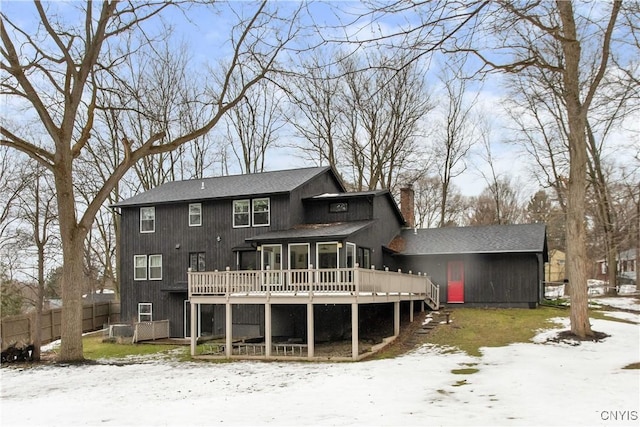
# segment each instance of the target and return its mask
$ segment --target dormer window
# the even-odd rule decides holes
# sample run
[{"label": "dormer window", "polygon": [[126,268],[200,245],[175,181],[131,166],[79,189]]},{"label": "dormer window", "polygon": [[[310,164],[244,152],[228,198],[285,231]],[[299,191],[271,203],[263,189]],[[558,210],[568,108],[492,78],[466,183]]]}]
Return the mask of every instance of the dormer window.
[{"label": "dormer window", "polygon": [[155,232],[155,207],[141,207],[140,210],[140,233],[151,233]]},{"label": "dormer window", "polygon": [[336,213],[347,212],[348,210],[348,203],[346,202],[334,202],[329,205],[329,211],[332,213]]}]

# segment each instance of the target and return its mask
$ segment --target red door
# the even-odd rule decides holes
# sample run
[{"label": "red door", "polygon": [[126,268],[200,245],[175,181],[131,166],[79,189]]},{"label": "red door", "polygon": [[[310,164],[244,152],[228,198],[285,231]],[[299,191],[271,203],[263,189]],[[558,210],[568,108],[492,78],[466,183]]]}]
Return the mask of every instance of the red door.
[{"label": "red door", "polygon": [[450,261],[447,265],[448,269],[447,278],[447,284],[448,294],[447,303],[464,303],[464,265],[462,261]]}]

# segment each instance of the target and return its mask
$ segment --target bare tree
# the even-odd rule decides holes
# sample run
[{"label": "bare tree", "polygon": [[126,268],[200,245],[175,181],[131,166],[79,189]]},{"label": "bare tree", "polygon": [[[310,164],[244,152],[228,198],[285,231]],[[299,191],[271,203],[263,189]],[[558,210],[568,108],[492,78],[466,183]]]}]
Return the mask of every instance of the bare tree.
[{"label": "bare tree", "polygon": [[[265,81],[260,82],[249,90],[242,101],[237,105],[227,117],[226,122],[228,140],[230,141],[232,150],[242,173],[255,173],[264,171],[266,155],[269,148],[273,147],[278,137],[278,132],[284,125],[281,106],[283,95],[278,92],[276,87]],[[245,83],[241,81],[235,84],[242,85]]]},{"label": "bare tree", "polygon": [[426,88],[425,71],[419,63],[404,68],[393,53],[361,55],[330,51],[324,60],[317,51],[302,67],[303,71],[290,78],[293,83],[287,93],[292,106],[288,113],[288,120],[296,130],[296,134],[304,139],[308,157],[317,164],[327,164],[335,167],[348,186],[357,191],[381,188],[394,189],[400,177],[406,182],[411,182],[424,173],[420,166],[424,164],[419,142],[423,135],[423,119],[433,107],[429,94]]},{"label": "bare tree", "polygon": [[561,93],[562,82],[560,76],[545,69],[526,69],[508,79],[509,93],[505,100],[507,112],[516,126],[512,135],[512,140],[521,147],[534,161],[529,171],[543,188],[551,188],[562,210],[566,212],[567,180],[569,172],[569,162],[568,137],[566,123],[566,116]]},{"label": "bare tree", "polygon": [[564,226],[565,225],[564,212],[559,206],[557,202],[550,197],[545,190],[539,190],[530,199],[525,209],[525,221],[529,223],[544,223],[547,227],[547,237],[550,250],[560,250],[564,252],[566,247],[565,231]]},{"label": "bare tree", "polygon": [[451,190],[452,180],[462,174],[467,169],[466,158],[475,141],[475,136],[473,118],[473,111],[476,104],[479,91],[473,95],[469,94],[468,86],[470,82],[464,75],[464,60],[460,65],[452,61],[445,63],[439,77],[444,89],[444,96],[442,97],[443,123],[436,122],[432,148],[434,161],[440,177],[440,218],[439,227],[445,226],[447,219],[446,213],[449,208],[449,197]]},{"label": "bare tree", "polygon": [[523,209],[519,202],[519,196],[518,192],[511,183],[509,178],[498,178],[487,187],[483,191],[475,200],[472,209],[472,214],[470,218],[470,225],[511,224],[516,224],[521,223],[523,215]]},{"label": "bare tree", "polygon": [[422,176],[413,183],[413,187],[415,194],[415,204],[416,226],[420,228],[428,228],[437,227],[441,222],[439,215],[441,215],[440,208],[441,187],[439,177],[431,176]]},{"label": "bare tree", "polygon": [[37,264],[35,282],[35,286],[32,292],[32,303],[35,309],[34,320],[32,328],[33,333],[32,338],[34,347],[33,356],[34,360],[40,360],[40,348],[42,340],[42,329],[41,324],[46,282],[45,280],[46,268],[51,258],[57,251],[52,250],[52,245],[58,246],[60,241],[56,238],[57,226],[57,219],[55,201],[55,194],[51,178],[41,165],[36,162],[32,162],[25,167],[33,167],[31,171],[22,175],[27,185],[20,194],[19,199],[20,203],[19,216],[23,226],[22,230],[25,239],[31,247],[35,247],[35,259]]},{"label": "bare tree", "polygon": [[395,60],[382,55],[366,58],[367,67],[361,65],[357,57],[350,57],[341,63],[345,84],[345,92],[341,106],[341,112],[346,119],[340,145],[350,162],[352,171],[344,174],[350,176],[356,190],[383,188],[394,189],[399,176],[407,171],[420,157],[417,143],[422,135],[422,120],[433,107],[425,83],[425,72],[417,63],[397,71],[393,65]]},{"label": "bare tree", "polygon": [[444,227],[450,227],[466,225],[468,221],[467,214],[471,206],[469,198],[463,195],[455,184],[451,183],[449,187],[448,200],[444,214],[441,209],[443,204],[441,199],[442,195],[442,187],[440,177],[434,176],[422,176],[414,181],[416,222],[417,226],[421,228]]},{"label": "bare tree", "polygon": [[20,162],[15,161],[17,156],[12,156],[7,147],[0,146],[0,254],[2,249],[11,224],[16,218],[14,213],[16,202],[21,192],[27,184],[26,180],[22,179],[18,169]]},{"label": "bare tree", "polygon": [[335,55],[319,49],[311,53],[310,57],[301,64],[302,71],[291,76],[286,80],[291,84],[286,91],[290,104],[286,114],[288,122],[294,127],[296,135],[306,141],[304,156],[319,166],[328,165],[340,172],[339,142],[338,138],[343,118],[339,112],[340,98],[342,83],[334,69],[335,65],[324,63],[323,56],[334,60]]},{"label": "bare tree", "polygon": [[[532,171],[542,185],[553,188],[562,207],[566,208],[566,189],[569,161],[569,131],[566,104],[564,98],[564,82],[561,74],[546,68],[533,67],[522,71],[511,78],[511,91],[508,110],[519,129],[517,136],[519,143],[536,159],[536,166]],[[604,251],[609,264],[614,267],[617,253],[616,216],[609,194],[610,176],[604,173],[603,164],[605,155],[606,142],[611,139],[609,135],[617,124],[623,124],[624,120],[633,109],[629,102],[633,97],[635,87],[631,79],[621,77],[619,73],[609,72],[603,77],[600,89],[595,94],[586,118],[588,182],[591,190],[589,198],[596,208],[593,218],[598,224],[597,231],[604,236]],[[588,44],[582,51],[581,74],[594,76],[597,71],[599,51],[594,52]],[[547,56],[559,58],[563,56],[562,46],[558,43],[547,43],[542,49]],[[616,279],[615,267],[609,270],[609,282],[614,288]]]},{"label": "bare tree", "polygon": [[[42,143],[26,139],[18,127],[0,126],[0,143],[25,153],[49,170],[54,178],[64,265],[62,291],[63,304],[61,360],[70,361],[83,359],[82,334],[82,294],[83,254],[85,238],[99,210],[117,183],[137,161],[147,156],[170,152],[211,131],[228,111],[240,102],[248,90],[273,70],[276,59],[285,46],[295,35],[295,12],[281,20],[264,1],[248,16],[239,16],[238,23],[232,31],[230,56],[224,63],[224,79],[220,85],[208,89],[196,100],[201,108],[206,109],[208,117],[203,125],[185,134],[171,135],[166,124],[153,129],[139,141],[126,136],[117,144],[123,154],[120,162],[107,177],[87,206],[77,203],[74,170],[78,158],[84,153],[93,133],[99,131],[95,124],[99,94],[105,89],[97,83],[108,76],[116,76],[124,59],[150,46],[151,38],[143,39],[136,49],[116,49],[122,36],[132,33],[150,35],[150,27],[141,27],[170,7],[169,3],[152,3],[107,1],[96,4],[90,2],[74,9],[75,16],[59,14],[52,3],[47,10],[40,2],[34,5],[39,20],[37,28],[24,27],[5,10],[1,13],[2,67],[6,74],[1,83],[2,95],[36,115],[46,140]],[[232,90],[229,83],[233,75],[240,72],[245,74],[245,86]],[[122,101],[127,102],[130,94],[124,92]],[[126,108],[124,103],[116,107]]]},{"label": "bare tree", "polygon": [[[569,173],[567,184],[567,270],[570,282],[571,310],[571,332],[580,337],[593,336],[588,314],[586,281],[587,273],[586,231],[584,221],[587,175],[587,149],[586,132],[587,116],[594,98],[602,83],[609,64],[612,50],[612,37],[616,26],[621,5],[621,1],[614,1],[609,8],[598,10],[604,18],[593,22],[583,15],[583,9],[574,9],[574,2],[560,1],[553,3],[534,3],[522,5],[504,1],[494,3],[495,9],[487,17],[485,30],[493,36],[490,46],[480,47],[475,38],[470,45],[454,47],[474,55],[485,65],[480,71],[497,71],[509,73],[519,73],[526,69],[546,70],[560,77],[562,90],[561,97],[568,131]],[[592,74],[584,75],[581,71],[585,58],[581,55],[583,46],[587,43],[598,47],[589,59],[594,65]],[[515,56],[516,60],[501,62],[500,56],[502,52]],[[578,26],[576,20],[594,25]],[[557,45],[559,49],[546,49]],[[559,56],[552,53],[561,52]]]}]

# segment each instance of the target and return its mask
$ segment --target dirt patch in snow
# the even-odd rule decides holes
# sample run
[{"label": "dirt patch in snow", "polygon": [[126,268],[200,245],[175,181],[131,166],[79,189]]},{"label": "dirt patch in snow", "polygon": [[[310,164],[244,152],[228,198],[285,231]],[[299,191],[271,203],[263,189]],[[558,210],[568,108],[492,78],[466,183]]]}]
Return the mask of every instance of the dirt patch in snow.
[{"label": "dirt patch in snow", "polygon": [[605,333],[596,331],[592,331],[593,335],[585,337],[580,337],[568,330],[558,332],[555,336],[548,338],[545,342],[561,343],[576,346],[580,345],[581,342],[600,342],[611,335]]}]

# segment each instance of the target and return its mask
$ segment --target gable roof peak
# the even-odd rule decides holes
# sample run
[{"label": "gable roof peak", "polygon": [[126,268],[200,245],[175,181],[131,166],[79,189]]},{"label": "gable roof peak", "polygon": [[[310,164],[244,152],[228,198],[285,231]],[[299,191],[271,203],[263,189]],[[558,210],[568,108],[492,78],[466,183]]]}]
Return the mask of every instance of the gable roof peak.
[{"label": "gable roof peak", "polygon": [[167,182],[156,187],[113,205],[113,207],[138,206],[165,203],[195,201],[213,199],[245,197],[287,193],[294,190],[310,180],[322,174],[329,173],[340,188],[345,191],[336,174],[330,166],[322,167],[311,167],[245,174],[241,174]]}]

